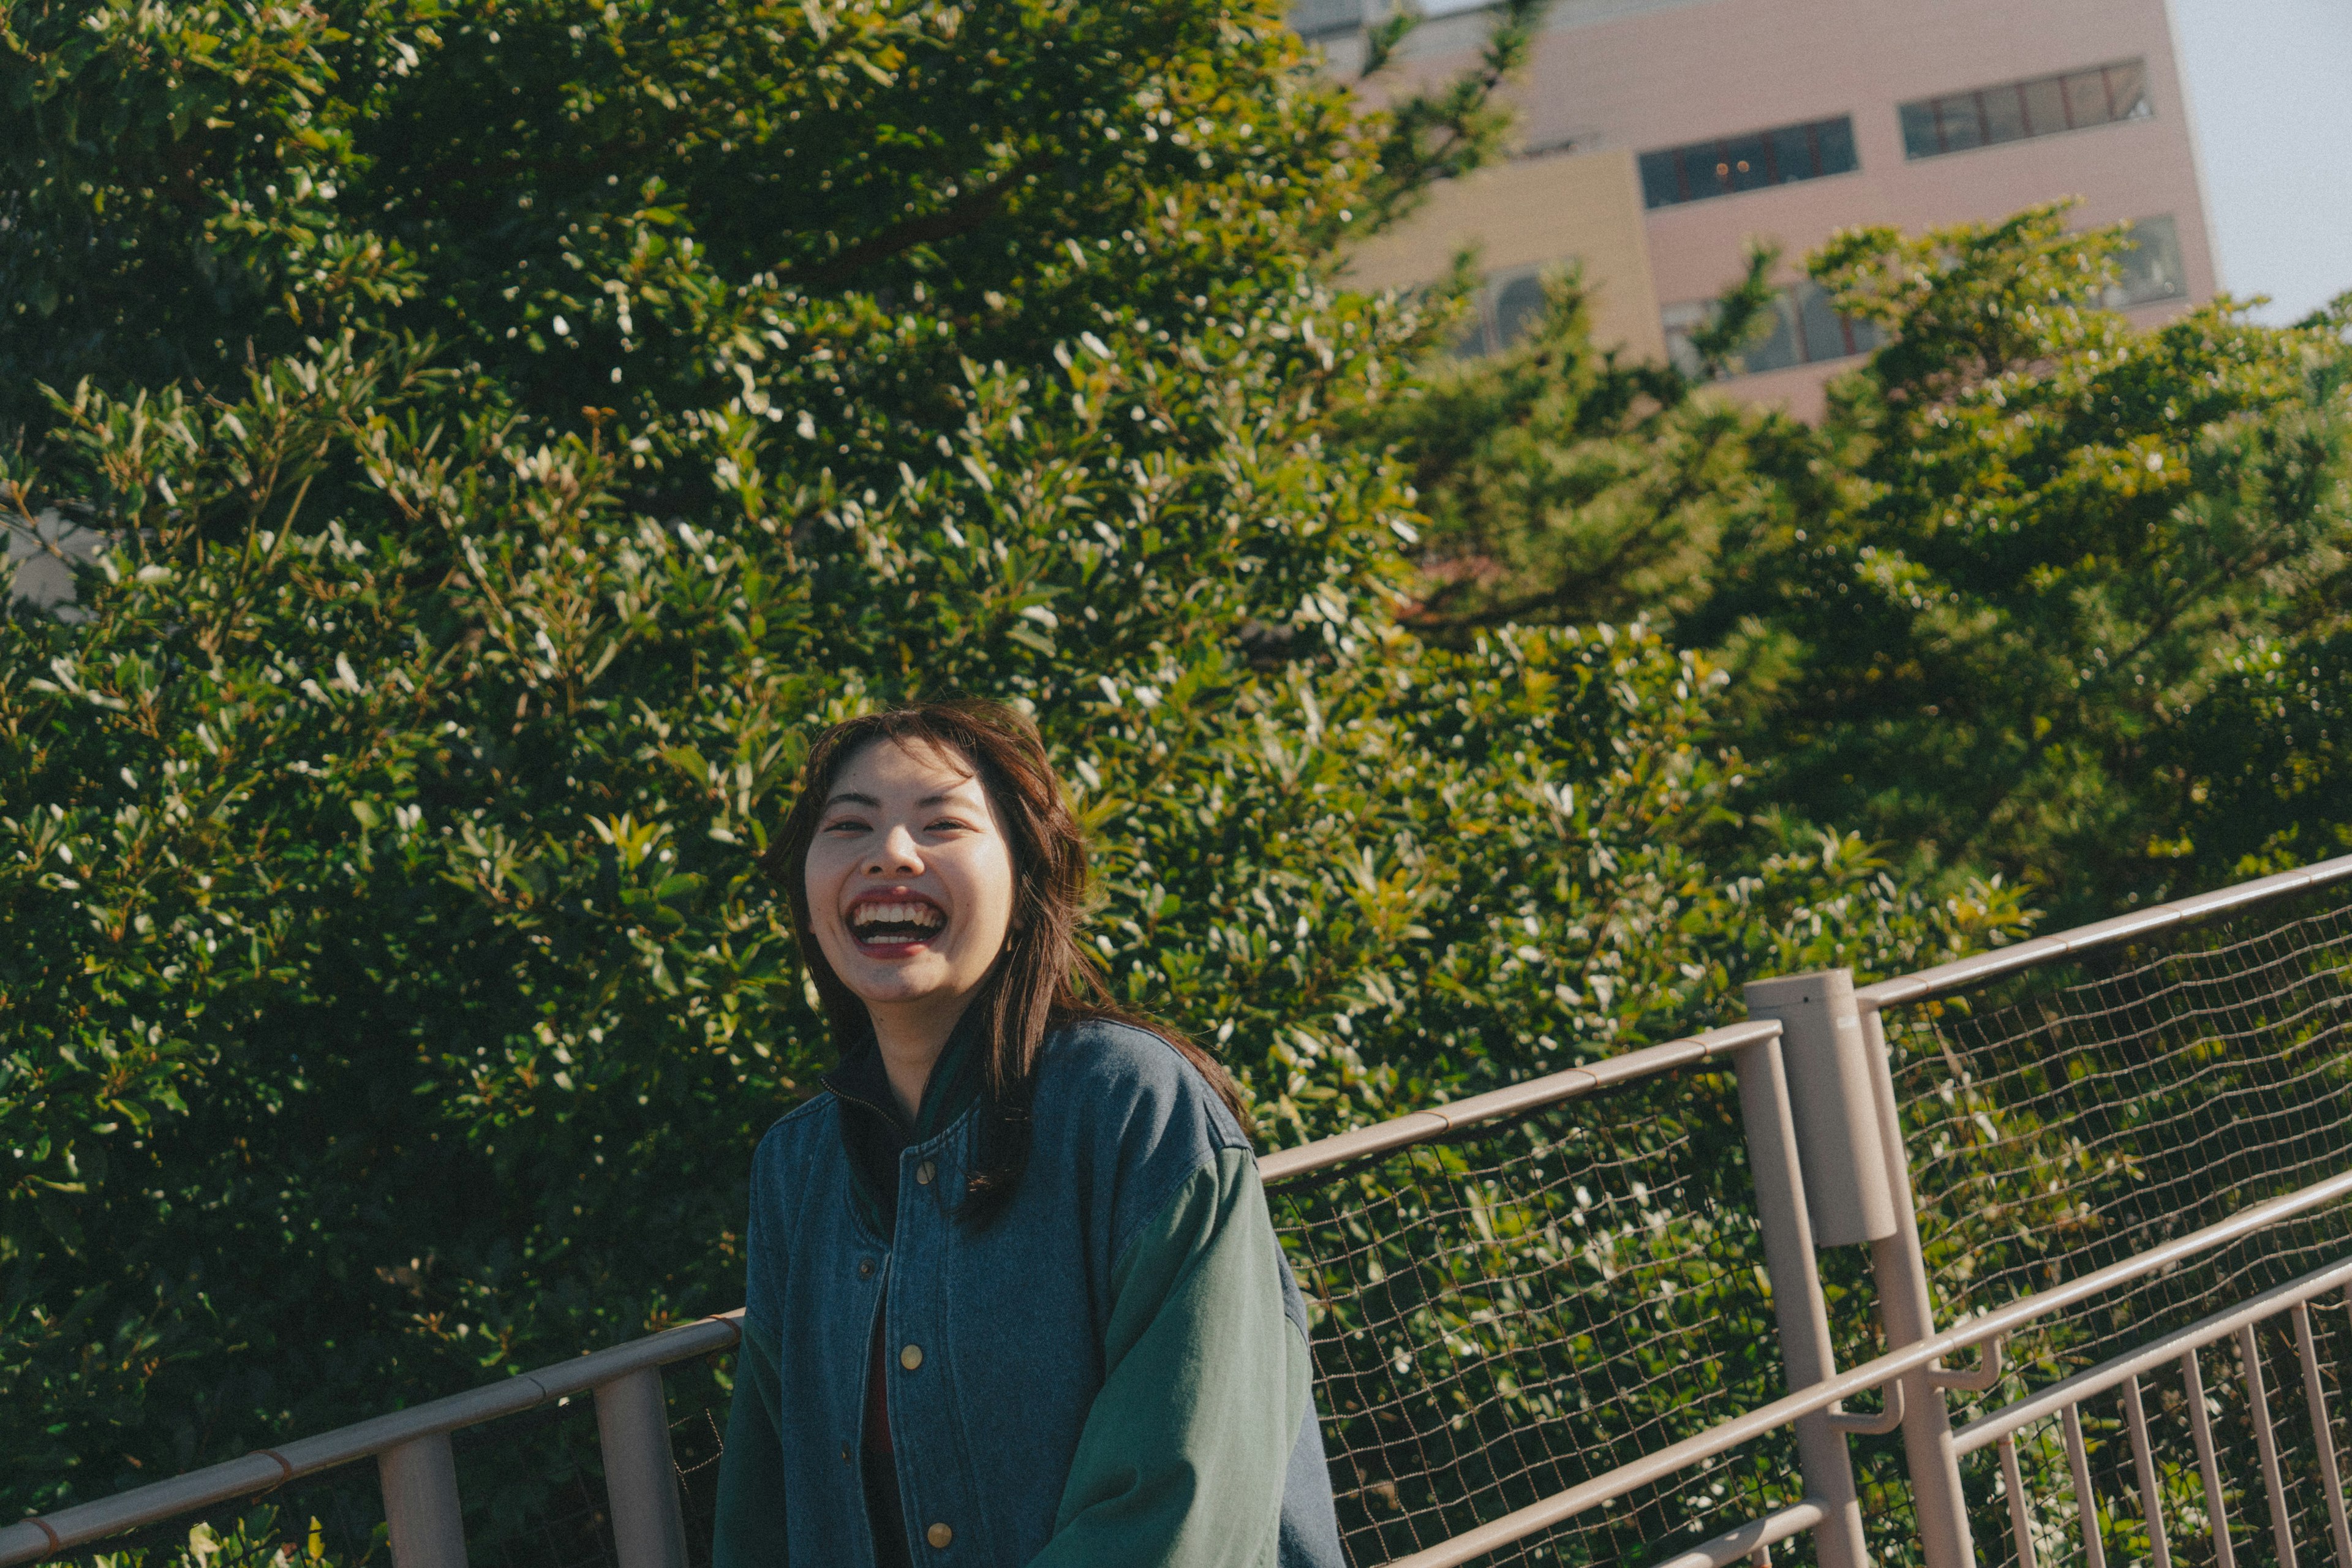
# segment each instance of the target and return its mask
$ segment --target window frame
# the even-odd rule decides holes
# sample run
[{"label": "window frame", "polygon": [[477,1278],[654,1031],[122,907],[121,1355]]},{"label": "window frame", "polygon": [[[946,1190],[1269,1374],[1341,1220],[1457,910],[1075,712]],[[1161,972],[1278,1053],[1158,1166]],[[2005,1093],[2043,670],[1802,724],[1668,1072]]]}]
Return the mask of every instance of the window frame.
[{"label": "window frame", "polygon": [[[2147,62],[2144,55],[2008,81],[1932,94],[1898,102],[1895,108],[1906,163],[2004,146],[2053,135],[2095,130],[2156,118]],[[2015,93],[2021,134],[1995,140],[1987,102],[1989,94]],[[2054,89],[2063,125],[2042,127],[2033,108],[2036,89]],[[2077,83],[2088,98],[2086,78],[2098,78],[2100,114],[2092,119],[2093,106],[2076,110]],[[2117,73],[2137,73],[2137,89],[2128,104],[2117,104]],[[1971,121],[1977,139],[1956,144],[1946,128],[1948,120]],[[1918,133],[1921,130],[1932,135],[1933,146]]]},{"label": "window frame", "polygon": [[[1851,111],[1720,135],[1638,153],[1635,160],[1646,213],[1728,196],[1742,195],[1861,171],[1861,160]],[[1809,169],[1792,174],[1784,166],[1780,149],[1781,140],[1800,133]],[[1824,153],[1828,128],[1842,125],[1849,166],[1832,169]],[[1748,174],[1738,174],[1733,144],[1752,142],[1759,151],[1751,151]],[[1660,200],[1667,181],[1654,177],[1654,172],[1672,175],[1671,196]],[[1735,181],[1761,174],[1759,183],[1738,184]]]}]

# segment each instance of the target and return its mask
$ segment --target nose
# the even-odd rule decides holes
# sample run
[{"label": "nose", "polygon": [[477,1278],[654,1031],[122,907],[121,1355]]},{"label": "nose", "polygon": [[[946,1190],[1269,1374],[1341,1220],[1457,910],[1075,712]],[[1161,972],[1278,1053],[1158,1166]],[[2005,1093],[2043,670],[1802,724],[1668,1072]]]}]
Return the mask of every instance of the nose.
[{"label": "nose", "polygon": [[901,875],[919,875],[923,868],[919,852],[909,830],[903,825],[894,825],[885,836],[869,861],[866,870],[869,875],[884,876]]}]

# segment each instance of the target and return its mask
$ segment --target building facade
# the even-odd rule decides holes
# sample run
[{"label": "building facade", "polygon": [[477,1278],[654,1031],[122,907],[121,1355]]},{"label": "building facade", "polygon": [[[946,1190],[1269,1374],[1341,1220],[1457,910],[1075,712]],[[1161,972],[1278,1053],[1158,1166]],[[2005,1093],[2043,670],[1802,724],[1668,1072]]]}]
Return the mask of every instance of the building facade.
[{"label": "building facade", "polygon": [[[2217,286],[2189,112],[2181,86],[2167,0],[1558,0],[1515,94],[1523,155],[1434,199],[1402,235],[1377,239],[1361,258],[1366,281],[1400,282],[1399,255],[1448,255],[1465,241],[1510,261],[1486,261],[1496,298],[1549,247],[1559,262],[1578,258],[1603,294],[1602,316],[1643,291],[1629,279],[1621,213],[1572,210],[1544,194],[1606,184],[1564,179],[1546,164],[1591,159],[1631,166],[1642,205],[1640,244],[1659,333],[1616,333],[1634,351],[1660,340],[1671,353],[1738,271],[1750,237],[1773,238],[1786,248],[1780,323],[1726,389],[1810,416],[1820,408],[1822,384],[1872,340],[1832,312],[1800,272],[1802,256],[1842,226],[1881,222],[1913,230],[1969,219],[1998,219],[2042,200],[2079,197],[2072,220],[2085,226],[2131,223],[2137,242],[2109,302],[2147,325],[2210,297]],[[1425,20],[1391,71],[1402,80],[1443,79],[1471,64],[1490,20],[1483,8],[1463,7]],[[1343,76],[1359,61],[1366,0],[1308,0],[1295,20]]]}]

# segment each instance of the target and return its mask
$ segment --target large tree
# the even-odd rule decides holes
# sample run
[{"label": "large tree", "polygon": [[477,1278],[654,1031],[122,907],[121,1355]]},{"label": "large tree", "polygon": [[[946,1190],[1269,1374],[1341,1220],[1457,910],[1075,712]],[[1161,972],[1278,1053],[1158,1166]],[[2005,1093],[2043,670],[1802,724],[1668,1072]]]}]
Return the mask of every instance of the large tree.
[{"label": "large tree", "polygon": [[[2080,919],[2231,876],[2237,863],[2189,832],[2212,776],[2185,738],[2207,731],[2204,706],[2258,647],[2335,637],[2344,624],[2352,512],[2352,354],[2334,317],[2284,329],[2264,328],[2223,300],[2144,331],[2101,305],[2124,234],[2071,231],[2057,206],[1912,237],[1872,228],[1840,236],[1811,264],[1845,311],[1874,322],[1892,338],[1862,373],[1841,381],[1821,445],[1845,457],[1856,484],[1845,502],[1736,530],[1696,637],[1748,635],[1762,666],[1781,666],[1748,734],[1772,759],[1761,784],[1779,797],[1945,858],[1991,865],[2042,885],[2054,912]],[[2315,800],[2322,819],[2352,822],[2352,812]]]},{"label": "large tree", "polygon": [[1912,237],[1878,227],[1841,234],[1806,264],[1843,312],[1874,325],[1887,345],[1833,381],[1827,416],[1812,426],[1733,402],[1704,383],[1733,361],[1772,261],[1761,255],[1702,339],[1710,363],[1693,380],[1593,352],[1573,288],[1525,345],[1496,360],[1430,374],[1375,414],[1413,470],[1434,526],[1419,584],[1421,624],[1449,636],[1487,621],[1643,613],[1673,616],[1676,641],[1717,650],[1742,673],[1740,738],[1755,762],[1746,803],[1858,826],[1924,869],[1960,866],[2030,882],[2055,916],[2075,919],[2340,848],[2352,838],[2340,752],[2347,549],[2352,543],[2352,356],[2342,307],[2288,328],[2263,327],[2226,299],[2142,330],[2105,305],[2125,232],[2074,230],[2057,205]]},{"label": "large tree", "polygon": [[1095,940],[1124,991],[1226,1051],[1273,1138],[1293,1139],[1709,1020],[1744,973],[1838,957],[1901,965],[2015,925],[2012,896],[1930,906],[1836,833],[1756,837],[1725,805],[1743,765],[1723,742],[1724,672],[1643,626],[1422,644],[1394,616],[1417,524],[1401,472],[1349,435],[1429,336],[1411,312],[1327,286],[1340,236],[1492,139],[1485,90],[1524,37],[1507,27],[1472,87],[1369,117],[1306,63],[1271,5],[564,5],[372,0],[309,8],[57,4],[13,6],[0,48],[0,158],[7,159],[0,416],[19,425],[5,482],[20,525],[53,507],[110,540],[68,619],[18,612],[0,630],[0,1393],[41,1419],[0,1426],[0,1499],[47,1507],[734,1303],[748,1149],[830,1058],[757,857],[815,729],[866,704],[962,690],[1026,705],[1080,787],[1105,875]]}]

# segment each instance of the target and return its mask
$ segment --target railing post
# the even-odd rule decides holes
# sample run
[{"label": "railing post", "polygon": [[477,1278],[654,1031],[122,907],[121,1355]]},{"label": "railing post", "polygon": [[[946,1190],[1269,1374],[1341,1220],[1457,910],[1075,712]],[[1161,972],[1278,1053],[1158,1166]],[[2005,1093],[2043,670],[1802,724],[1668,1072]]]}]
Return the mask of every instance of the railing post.
[{"label": "railing post", "polygon": [[[1850,970],[1839,969],[1750,983],[1744,990],[1751,1016],[1778,1018],[1782,1024],[1793,1120],[1815,1246],[1868,1244],[1887,1347],[1895,1350],[1930,1337],[1935,1326],[1884,1031],[1875,1009],[1865,1012],[1857,1005]],[[1944,1393],[1925,1368],[1906,1376],[1889,1395],[1898,1399],[1916,1521],[1926,1568],[1975,1568],[1967,1513]]]},{"label": "railing post", "polygon": [[1780,1021],[1782,1054],[1814,1246],[1823,1247],[1876,1242],[1897,1233],[1874,1089],[1849,970],[1839,969],[1751,982],[1743,988],[1749,1016]]},{"label": "railing post", "polygon": [[452,1444],[446,1431],[415,1437],[379,1455],[379,1475],[394,1568],[468,1568]]},{"label": "railing post", "polygon": [[[1824,1298],[1817,1265],[1780,1041],[1769,1039],[1744,1047],[1735,1060],[1742,1115],[1787,1382],[1792,1392],[1820,1383],[1836,1371]],[[1868,1568],[1866,1547],[1846,1439],[1824,1411],[1797,1419],[1795,1434],[1807,1496],[1823,1509],[1823,1519],[1813,1530],[1819,1568]]]},{"label": "railing post", "polygon": [[612,1517],[617,1568],[687,1568],[686,1541],[661,1370],[648,1366],[597,1386],[594,1391],[603,1465]]},{"label": "railing post", "polygon": [[[1895,1225],[1893,1235],[1872,1242],[1872,1266],[1888,1350],[1896,1350],[1928,1338],[1937,1331],[1883,1023],[1874,1006],[1860,1015],[1861,1037],[1866,1048]],[[1943,1388],[1923,1369],[1903,1379],[1906,1406],[1902,1428],[1925,1568],[1976,1568],[1967,1506]]]}]

